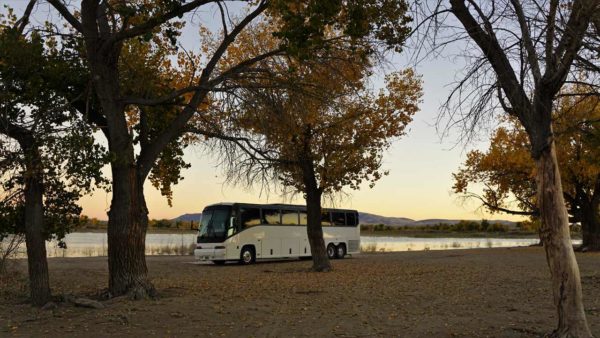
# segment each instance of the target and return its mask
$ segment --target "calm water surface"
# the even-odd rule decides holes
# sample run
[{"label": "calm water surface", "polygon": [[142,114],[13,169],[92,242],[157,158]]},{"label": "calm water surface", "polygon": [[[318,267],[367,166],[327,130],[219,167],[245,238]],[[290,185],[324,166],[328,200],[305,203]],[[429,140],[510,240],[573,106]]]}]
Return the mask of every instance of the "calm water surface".
[{"label": "calm water surface", "polygon": [[[426,250],[441,250],[508,247],[528,246],[540,242],[534,238],[424,238],[402,237],[381,237],[361,236],[361,249],[365,252],[421,251]],[[107,233],[73,233],[66,236],[65,241],[67,245],[66,249],[59,248],[55,241],[47,242],[48,257],[76,257],[107,256]],[[172,255],[191,254],[195,245],[196,234],[146,234],[146,254],[153,255]],[[580,244],[581,240],[574,240],[573,244]]]}]

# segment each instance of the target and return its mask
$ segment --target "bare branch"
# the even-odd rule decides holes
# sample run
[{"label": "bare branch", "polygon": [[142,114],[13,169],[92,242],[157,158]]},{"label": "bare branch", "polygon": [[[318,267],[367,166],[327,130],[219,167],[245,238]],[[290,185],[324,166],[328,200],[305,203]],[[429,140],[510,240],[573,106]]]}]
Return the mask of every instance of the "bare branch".
[{"label": "bare branch", "polygon": [[538,83],[541,79],[542,76],[537,58],[537,54],[534,46],[532,42],[531,36],[529,32],[529,26],[526,21],[521,4],[520,4],[519,0],[510,0],[513,6],[518,19],[519,24],[521,31],[522,36],[522,40],[525,46],[528,61],[532,71],[535,83]]},{"label": "bare branch", "polygon": [[69,10],[63,2],[62,0],[48,0],[48,1],[69,23],[73,28],[79,32],[83,32],[83,27],[80,21],[75,18],[75,17]]}]

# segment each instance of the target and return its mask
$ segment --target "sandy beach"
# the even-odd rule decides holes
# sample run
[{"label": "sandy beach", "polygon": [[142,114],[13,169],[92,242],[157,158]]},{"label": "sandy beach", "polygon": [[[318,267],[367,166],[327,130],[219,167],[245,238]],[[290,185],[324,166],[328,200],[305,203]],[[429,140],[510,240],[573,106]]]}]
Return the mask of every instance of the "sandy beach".
[{"label": "sandy beach", "polygon": [[[105,309],[77,308],[69,303],[59,303],[54,310],[39,310],[26,304],[25,261],[18,262],[18,273],[2,283],[0,314],[0,336],[85,336],[238,337],[539,337],[551,331],[557,323],[550,290],[549,273],[542,248],[527,248],[457,250],[362,254],[334,262],[334,271],[330,273],[309,273],[310,261],[263,262],[252,266],[196,264],[191,256],[148,256],[149,273],[160,294],[160,299],[137,301],[124,300],[103,302]],[[107,284],[107,266],[105,257],[49,259],[52,287],[55,295],[72,294],[76,296],[94,298]],[[581,271],[584,297],[588,321],[595,336],[600,336],[600,253],[584,253],[577,256]]]}]

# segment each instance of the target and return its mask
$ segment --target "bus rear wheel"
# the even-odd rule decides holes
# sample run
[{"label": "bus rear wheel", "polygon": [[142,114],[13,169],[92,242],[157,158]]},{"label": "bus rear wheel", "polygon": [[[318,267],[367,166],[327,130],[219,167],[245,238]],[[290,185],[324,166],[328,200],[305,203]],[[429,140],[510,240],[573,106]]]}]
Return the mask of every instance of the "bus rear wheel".
[{"label": "bus rear wheel", "polygon": [[246,265],[253,264],[256,260],[256,254],[254,248],[250,246],[246,246],[242,248],[240,256],[240,264]]},{"label": "bus rear wheel", "polygon": [[334,259],[336,256],[336,249],[335,245],[330,243],[327,247],[327,255],[329,259]]},{"label": "bus rear wheel", "polygon": [[336,247],[336,251],[335,255],[337,259],[342,259],[345,257],[346,253],[346,249],[345,244],[341,243]]}]

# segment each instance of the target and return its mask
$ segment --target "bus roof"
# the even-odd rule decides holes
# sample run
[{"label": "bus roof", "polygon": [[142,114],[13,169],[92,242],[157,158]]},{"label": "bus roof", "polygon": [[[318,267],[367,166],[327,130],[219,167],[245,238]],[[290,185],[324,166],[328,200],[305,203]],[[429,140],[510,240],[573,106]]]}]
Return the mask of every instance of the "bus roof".
[{"label": "bus roof", "polygon": [[[245,203],[241,202],[222,202],[220,203],[216,203],[208,205],[204,208],[219,206],[231,206],[254,207],[264,207],[269,208],[267,207],[283,209],[300,210],[306,210],[306,205],[298,205],[278,203],[268,204]],[[351,209],[326,208],[325,208],[321,209],[328,211],[353,212],[358,212],[357,210]]]}]

